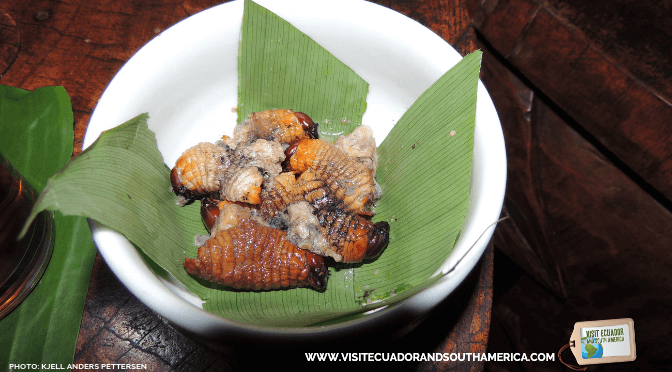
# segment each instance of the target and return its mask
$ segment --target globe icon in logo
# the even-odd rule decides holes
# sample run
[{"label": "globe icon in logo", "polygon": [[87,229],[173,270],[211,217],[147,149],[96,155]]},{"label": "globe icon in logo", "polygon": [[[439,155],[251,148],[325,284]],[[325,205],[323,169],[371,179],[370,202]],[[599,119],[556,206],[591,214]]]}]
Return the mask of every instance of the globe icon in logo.
[{"label": "globe icon in logo", "polygon": [[601,358],[603,354],[603,348],[601,343],[596,343],[594,338],[586,338],[582,340],[581,347],[583,360],[584,359]]}]

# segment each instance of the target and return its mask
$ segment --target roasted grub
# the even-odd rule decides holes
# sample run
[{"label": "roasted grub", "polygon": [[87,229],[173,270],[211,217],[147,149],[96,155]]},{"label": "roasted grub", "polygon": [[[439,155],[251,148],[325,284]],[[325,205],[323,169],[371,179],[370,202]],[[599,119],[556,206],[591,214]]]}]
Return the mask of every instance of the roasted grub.
[{"label": "roasted grub", "polygon": [[325,181],[332,190],[337,198],[343,200],[346,210],[361,214],[372,214],[369,207],[376,195],[376,189],[373,171],[367,166],[346,154],[341,148],[322,140],[305,139],[298,142],[296,150],[289,160],[289,170],[298,173],[309,171],[315,174],[318,179]]},{"label": "roasted grub", "polygon": [[[317,126],[307,115],[286,110],[270,110],[265,112],[251,114],[249,119],[235,130],[233,138],[224,135],[215,145],[200,144],[184,153],[171,173],[172,188],[183,198],[202,198],[202,218],[211,235],[202,237],[199,259],[186,259],[185,268],[191,273],[232,288],[259,290],[307,286],[322,289],[326,275],[325,257],[332,257],[336,262],[353,263],[376,257],[385,249],[389,240],[389,226],[386,222],[372,223],[370,217],[373,213],[369,206],[382,194],[375,180],[377,154],[371,128],[360,127],[347,136],[342,136],[335,145],[315,139]],[[311,264],[313,275],[309,278],[300,275],[291,279],[263,279],[251,273],[245,278],[229,272],[238,270],[235,258],[245,262],[245,269],[258,268],[267,273],[285,264],[278,260],[273,264],[267,259],[275,253],[262,253],[277,242],[282,251],[285,243],[304,253]],[[254,173],[257,182],[245,198],[230,194],[237,188],[230,181],[248,171]],[[291,116],[291,123],[274,131],[265,125],[272,121]],[[216,173],[213,177],[192,181],[194,177],[201,175],[201,169],[214,169]],[[257,247],[253,236],[244,234],[265,234],[264,248]],[[212,249],[220,255],[225,253],[227,258],[213,261]],[[245,241],[233,239],[247,236]],[[254,232],[241,230],[253,228]],[[221,268],[225,262],[228,268]]]},{"label": "roasted grub", "polygon": [[284,158],[284,153],[281,146],[274,142],[263,140],[258,140],[234,149],[223,142],[214,143],[202,142],[185,151],[178,159],[175,166],[171,171],[171,183],[176,194],[185,199],[178,201],[183,204],[212,193],[219,193],[219,198],[231,201],[239,201],[254,204],[260,204],[259,196],[264,178],[274,177],[282,170],[279,164]]},{"label": "roasted grub", "polygon": [[288,144],[301,139],[308,138],[317,138],[317,124],[313,122],[309,116],[303,113],[285,109],[277,109],[251,113],[246,121],[236,126],[234,130],[234,137],[237,144],[244,144],[259,139],[263,139],[271,141],[277,141],[282,144]]},{"label": "roasted grub", "polygon": [[310,287],[320,290],[326,287],[327,269],[323,257],[299,248],[287,241],[285,232],[265,226],[251,220],[245,220],[236,226],[218,232],[198,249],[198,259],[185,258],[184,266],[188,273],[212,282],[218,283],[235,289],[252,290],[266,290],[283,288]]}]

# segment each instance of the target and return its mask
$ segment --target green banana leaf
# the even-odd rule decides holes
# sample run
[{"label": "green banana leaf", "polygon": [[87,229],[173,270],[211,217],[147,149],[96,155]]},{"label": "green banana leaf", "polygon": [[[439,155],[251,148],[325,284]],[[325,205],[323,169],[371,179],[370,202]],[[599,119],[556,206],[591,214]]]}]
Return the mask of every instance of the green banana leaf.
[{"label": "green banana leaf", "polygon": [[[257,325],[293,327],[317,325],[332,322],[405,298],[427,284],[430,277],[450,253],[463,223],[467,205],[470,182],[478,75],[480,70],[481,52],[476,52],[466,57],[442,77],[419,98],[399,121],[379,147],[379,167],[377,179],[383,188],[383,199],[378,203],[376,220],[390,221],[391,239],[387,249],[375,262],[332,267],[326,291],[320,292],[304,288],[277,291],[249,292],[233,291],[192,278],[181,267],[185,257],[195,257],[197,249],[193,244],[194,235],[205,234],[197,206],[178,207],[169,191],[169,169],[162,162],[153,133],[147,129],[147,115],[141,115],[116,128],[103,133],[96,142],[50,180],[35,213],[42,209],[57,209],[66,214],[84,215],[124,234],[149,257],[194,293],[205,300],[204,309],[231,320]],[[367,89],[358,76],[346,72],[351,70],[336,60],[299,31],[272,13],[250,1],[245,2],[241,48],[239,110],[243,119],[250,110],[291,106],[321,121],[345,117],[357,125],[361,123]],[[300,70],[282,67],[282,61],[291,66],[295,58],[286,54],[269,55],[252,51],[269,49],[278,42],[277,35],[299,55],[307,50],[327,57],[301,61],[315,65]],[[330,95],[325,101],[313,94],[302,93],[292,96],[295,86],[282,83],[286,81],[300,81],[311,71],[318,75],[306,77],[308,82],[341,70],[345,72],[321,87],[321,93]],[[328,109],[343,110],[330,117],[327,109],[316,116],[309,108],[326,104],[323,102],[340,102]],[[321,126],[324,135],[349,129]],[[247,90],[272,89],[271,98]],[[273,70],[263,67],[269,58],[275,60]],[[282,71],[283,78],[274,75]]]},{"label": "green banana leaf", "polygon": [[0,148],[3,154],[10,162],[39,193],[43,189],[48,178],[61,168],[72,156],[74,135],[73,126],[73,115],[69,96],[62,87],[45,87],[36,89],[31,92],[21,89],[5,86],[0,86],[0,114],[1,124]]},{"label": "green banana leaf", "polygon": [[319,124],[321,139],[335,141],[339,135],[350,132],[361,122],[366,106],[366,98],[368,91],[368,84],[351,69],[303,33],[290,24],[266,9],[250,0],[245,0],[242,33],[239,55],[238,118],[240,122],[251,113],[276,108],[291,108],[296,111],[310,113],[310,117]]},{"label": "green banana leaf", "polygon": [[[52,257],[40,282],[23,302],[0,322],[0,370],[9,370],[9,364],[31,363],[40,366],[44,363],[65,365],[72,363],[86,295],[96,251],[86,219],[82,217],[66,216],[60,213],[54,213],[54,245]],[[62,87],[44,87],[30,91],[0,85],[0,151],[39,193],[44,187],[50,176],[67,163],[73,153],[73,115],[69,96]]]}]

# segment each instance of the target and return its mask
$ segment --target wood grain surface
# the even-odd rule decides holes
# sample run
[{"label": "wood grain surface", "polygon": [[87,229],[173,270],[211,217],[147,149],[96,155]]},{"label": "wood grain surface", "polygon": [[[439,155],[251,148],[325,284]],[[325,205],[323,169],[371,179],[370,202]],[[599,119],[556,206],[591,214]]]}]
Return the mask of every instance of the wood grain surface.
[{"label": "wood grain surface", "polygon": [[[491,95],[500,116],[507,146],[508,179],[504,213],[510,217],[498,227],[494,243],[521,271],[509,271],[509,278],[494,276],[496,284],[490,345],[500,351],[532,353],[558,349],[567,343],[575,322],[633,317],[637,334],[637,359],[633,362],[589,367],[589,371],[667,370],[672,367],[664,344],[672,329],[666,309],[672,306],[672,259],[668,252],[672,244],[672,210],[669,167],[672,156],[669,95],[672,78],[666,66],[672,54],[668,44],[671,27],[657,21],[670,11],[670,2],[639,1],[585,2],[570,0],[537,1],[527,0],[467,1],[484,56],[482,78]],[[504,362],[486,364],[486,371],[567,371],[561,364]],[[574,362],[569,352],[564,359]]]},{"label": "wood grain surface", "polygon": [[492,1],[466,0],[473,17],[474,25],[492,47],[541,92],[548,97],[625,165],[665,198],[672,199],[672,158],[669,153],[672,140],[672,73],[669,68],[672,28],[666,20],[672,16],[672,3],[668,1],[634,1],[587,2],[575,0],[510,0]]},{"label": "wood grain surface", "polygon": [[[305,363],[304,351],[313,351],[429,353],[484,352],[487,347],[492,299],[493,250],[490,246],[477,268],[459,289],[426,317],[407,327],[393,339],[380,340],[370,345],[354,340],[350,344],[311,349],[286,347],[272,352],[257,345],[230,345],[212,342],[183,334],[141,303],[117,279],[98,255],[91,280],[75,356],[75,364],[139,363],[154,371],[209,371],[250,369],[272,363]],[[81,152],[82,141],[91,115],[106,86],[128,59],[147,42],[178,21],[222,2],[210,0],[4,0],[0,5],[0,83],[29,90],[48,85],[63,85],[71,96],[75,121],[75,154]],[[379,3],[405,14],[435,31],[464,55],[476,49],[475,38],[463,0],[426,0],[420,1],[384,0]],[[410,362],[398,365],[402,368],[430,371],[481,371],[484,363],[428,362]],[[324,364],[311,367],[324,369]]]},{"label": "wood grain surface", "polygon": [[12,17],[0,8],[0,41],[1,39],[0,48],[0,76],[1,78],[14,62],[19,52],[20,40],[20,33],[15,21]]}]

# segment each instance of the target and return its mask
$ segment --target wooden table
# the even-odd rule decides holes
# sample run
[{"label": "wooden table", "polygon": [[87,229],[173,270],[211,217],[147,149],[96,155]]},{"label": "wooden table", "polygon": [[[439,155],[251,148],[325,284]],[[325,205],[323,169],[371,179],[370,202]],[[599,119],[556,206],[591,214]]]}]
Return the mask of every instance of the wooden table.
[{"label": "wooden table", "polygon": [[[181,334],[132,296],[113,275],[99,255],[96,260],[90,284],[75,356],[75,363],[134,363],[147,364],[149,370],[173,371],[227,370],[253,366],[261,359],[278,363],[305,363],[304,351],[314,351],[431,353],[484,352],[487,345],[492,297],[493,251],[491,246],[473,273],[459,289],[424,319],[407,327],[404,334],[392,340],[378,340],[374,343],[363,345],[354,340],[351,344],[326,346],[313,350],[306,348],[283,350],[283,355],[265,350],[262,359],[258,350],[249,346],[215,344]],[[41,86],[63,85],[71,97],[75,120],[75,154],[79,153],[90,116],[101,94],[114,75],[135,52],[155,36],[180,20],[222,2],[213,0],[72,0],[68,1],[34,0],[4,0],[0,7],[0,84],[31,90]],[[477,48],[464,2],[428,0],[409,3],[402,1],[386,0],[379,3],[397,10],[426,25],[445,39],[464,55]],[[479,371],[483,369],[483,363],[415,362],[404,366],[421,370]]]},{"label": "wooden table", "polygon": [[[499,113],[507,146],[508,178],[505,212],[510,216],[496,231],[495,245],[524,270],[529,279],[519,281],[493,305],[493,322],[503,324],[512,348],[498,351],[529,352],[557,349],[567,343],[575,322],[633,317],[637,334],[637,361],[590,368],[611,371],[672,369],[666,342],[672,329],[668,314],[672,301],[672,180],[672,76],[669,67],[672,55],[671,1],[502,0],[498,1],[466,0],[481,47],[485,51],[481,78],[488,88]],[[533,364],[508,366],[498,365],[500,371],[558,371]]]}]

